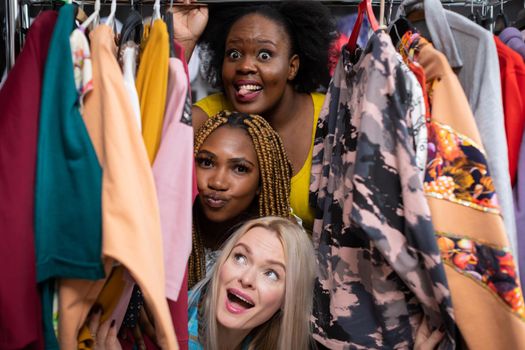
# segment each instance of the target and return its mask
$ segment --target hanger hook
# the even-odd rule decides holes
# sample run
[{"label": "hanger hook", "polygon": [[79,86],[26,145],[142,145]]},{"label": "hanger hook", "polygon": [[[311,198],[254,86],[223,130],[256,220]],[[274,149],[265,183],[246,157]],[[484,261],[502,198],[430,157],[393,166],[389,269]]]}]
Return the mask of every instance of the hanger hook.
[{"label": "hanger hook", "polygon": [[388,20],[387,18],[388,22],[388,24],[389,26],[392,21],[392,17],[393,5],[394,0],[389,0],[389,5]]}]

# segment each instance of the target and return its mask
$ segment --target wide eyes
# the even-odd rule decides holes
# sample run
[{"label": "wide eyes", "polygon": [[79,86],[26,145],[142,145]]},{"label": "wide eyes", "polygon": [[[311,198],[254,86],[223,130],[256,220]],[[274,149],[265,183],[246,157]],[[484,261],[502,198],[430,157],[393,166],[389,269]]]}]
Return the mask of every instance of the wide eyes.
[{"label": "wide eyes", "polygon": [[[263,49],[257,53],[257,59],[260,61],[267,61],[271,59],[272,58],[272,54],[269,50]],[[226,55],[228,59],[233,60],[233,61],[241,59],[242,55],[238,50],[234,49],[231,49],[226,51]]]},{"label": "wide eyes", "polygon": [[[233,259],[237,265],[246,266],[248,263],[248,258],[244,255],[240,253],[236,253],[233,255]],[[279,280],[280,276],[276,271],[272,269],[269,269],[265,271],[264,270],[263,275],[266,277],[271,281],[275,282]]]},{"label": "wide eyes", "polygon": [[235,60],[239,59],[241,56],[240,52],[236,50],[229,50],[227,53],[227,57],[230,59]]},{"label": "wide eyes", "polygon": [[235,262],[241,265],[246,265],[247,261],[247,258],[243,254],[237,253],[233,255],[235,256],[233,257]]},{"label": "wide eyes", "polygon": [[271,57],[271,53],[267,51],[263,50],[264,51],[259,52],[258,57],[260,60],[265,61],[269,60]]},{"label": "wide eyes", "polygon": [[273,270],[269,270],[265,272],[265,274],[270,280],[274,281],[278,281],[279,279],[279,275]]}]

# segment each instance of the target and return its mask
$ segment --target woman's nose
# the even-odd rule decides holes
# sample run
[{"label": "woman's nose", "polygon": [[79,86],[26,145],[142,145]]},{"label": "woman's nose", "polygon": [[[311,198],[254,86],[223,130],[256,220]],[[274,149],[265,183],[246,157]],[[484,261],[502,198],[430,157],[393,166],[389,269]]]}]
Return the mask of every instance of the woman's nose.
[{"label": "woman's nose", "polygon": [[222,169],[217,169],[214,173],[209,179],[208,183],[208,187],[214,190],[221,191],[226,191],[229,187],[229,183],[226,171]]},{"label": "woman's nose", "polygon": [[254,58],[253,58],[248,55],[246,55],[239,61],[237,66],[237,70],[242,73],[251,73],[256,71],[256,67]]},{"label": "woman's nose", "polygon": [[241,285],[245,288],[253,288],[255,285],[256,277],[257,273],[254,268],[249,268],[245,270],[244,270],[240,276],[239,281]]}]

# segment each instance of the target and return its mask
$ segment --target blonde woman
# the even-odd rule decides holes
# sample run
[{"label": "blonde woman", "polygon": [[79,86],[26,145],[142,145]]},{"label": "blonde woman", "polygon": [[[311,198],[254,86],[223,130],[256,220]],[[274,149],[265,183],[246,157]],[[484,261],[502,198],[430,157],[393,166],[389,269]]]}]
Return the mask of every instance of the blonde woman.
[{"label": "blonde woman", "polygon": [[212,272],[192,289],[190,300],[189,317],[190,350],[204,349],[209,350],[260,349],[308,349],[310,345],[310,317],[312,308],[315,271],[314,251],[308,236],[301,227],[286,218],[272,217],[263,217],[246,222],[226,242]]}]

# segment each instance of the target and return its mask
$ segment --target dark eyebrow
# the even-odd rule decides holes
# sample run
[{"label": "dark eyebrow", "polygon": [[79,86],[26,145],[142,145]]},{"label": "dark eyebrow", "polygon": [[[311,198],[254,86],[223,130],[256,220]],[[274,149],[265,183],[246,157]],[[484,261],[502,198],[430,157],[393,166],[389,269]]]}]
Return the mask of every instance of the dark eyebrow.
[{"label": "dark eyebrow", "polygon": [[257,42],[263,44],[269,44],[273,46],[277,46],[276,43],[269,39],[257,39]]},{"label": "dark eyebrow", "polygon": [[242,162],[248,163],[253,167],[255,167],[255,165],[254,163],[250,161],[245,158],[239,157],[241,158],[230,158],[228,161],[228,162],[233,163],[244,163]]},{"label": "dark eyebrow", "polygon": [[[281,267],[284,271],[286,271],[286,267],[285,266],[282,262],[274,260],[268,259],[266,259],[265,262],[266,263],[269,265],[277,265]],[[252,252],[250,248],[245,244],[241,242],[238,242],[234,247],[234,248],[238,247],[242,247],[243,248],[248,252],[246,253],[252,254]]]},{"label": "dark eyebrow", "polygon": [[[267,44],[271,45],[275,47],[277,46],[275,42],[269,39],[255,39],[256,42],[260,44]],[[240,38],[235,38],[233,39],[229,39],[227,42],[227,44],[231,43],[232,44],[237,44],[246,41]]]},{"label": "dark eyebrow", "polygon": [[197,154],[198,155],[204,155],[208,156],[212,158],[215,158],[216,156],[215,154],[209,151],[205,150],[199,150]]}]

